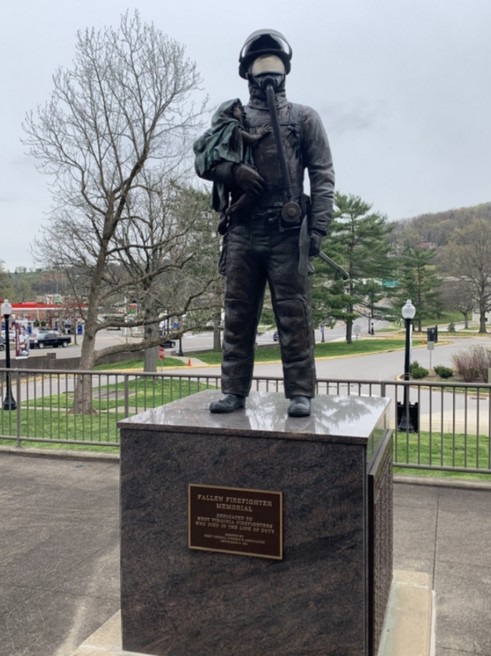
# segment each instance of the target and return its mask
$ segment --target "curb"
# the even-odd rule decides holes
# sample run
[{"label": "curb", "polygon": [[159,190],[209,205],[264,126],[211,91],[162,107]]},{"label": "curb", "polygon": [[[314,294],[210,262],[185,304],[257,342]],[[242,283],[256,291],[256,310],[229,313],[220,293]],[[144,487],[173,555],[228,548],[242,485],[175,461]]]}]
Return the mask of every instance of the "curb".
[{"label": "curb", "polygon": [[[99,462],[115,462],[119,463],[121,456],[117,453],[101,453],[85,451],[74,451],[50,449],[41,449],[11,446],[0,446],[0,456],[3,455],[23,457],[42,457],[58,459]],[[459,479],[445,479],[430,477],[407,476],[396,473],[393,477],[394,484],[418,485],[432,487],[457,488],[471,490],[480,490],[491,491],[491,475],[490,482],[484,481],[475,481]]]},{"label": "curb", "polygon": [[99,462],[119,462],[120,458],[119,454],[90,452],[86,451],[70,451],[51,449],[42,449],[19,447],[0,446],[0,455],[7,455],[25,457],[45,457],[57,459]]},{"label": "curb", "polygon": [[490,482],[484,481],[478,481],[448,478],[444,479],[442,478],[410,476],[396,474],[392,477],[395,484],[417,485],[432,487],[455,488],[471,490],[482,490],[491,491],[491,474],[490,477]]}]

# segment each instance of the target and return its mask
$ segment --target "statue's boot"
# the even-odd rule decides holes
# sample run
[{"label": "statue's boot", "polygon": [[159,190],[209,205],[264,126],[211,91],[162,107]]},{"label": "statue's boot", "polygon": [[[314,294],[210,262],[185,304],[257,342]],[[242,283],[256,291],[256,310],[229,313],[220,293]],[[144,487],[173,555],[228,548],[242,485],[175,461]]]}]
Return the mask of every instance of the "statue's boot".
[{"label": "statue's boot", "polygon": [[211,413],[229,413],[243,408],[245,403],[244,402],[244,397],[239,395],[231,394],[226,394],[221,400],[215,401],[210,404],[209,409]]},{"label": "statue's boot", "polygon": [[303,396],[294,396],[291,400],[290,404],[288,408],[288,415],[291,417],[305,417],[310,415],[311,411],[311,401],[309,397]]}]

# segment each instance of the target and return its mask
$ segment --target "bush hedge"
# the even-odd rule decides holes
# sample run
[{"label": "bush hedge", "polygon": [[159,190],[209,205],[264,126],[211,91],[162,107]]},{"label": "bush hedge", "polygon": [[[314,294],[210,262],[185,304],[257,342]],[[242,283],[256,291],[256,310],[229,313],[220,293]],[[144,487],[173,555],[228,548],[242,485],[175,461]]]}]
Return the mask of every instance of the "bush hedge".
[{"label": "bush hedge", "polygon": [[447,379],[453,376],[453,369],[449,367],[447,367],[443,365],[438,365],[434,367],[434,371],[439,377],[443,379]]},{"label": "bush hedge", "polygon": [[472,347],[467,351],[457,353],[452,356],[452,361],[455,366],[457,374],[466,382],[488,382],[488,371],[491,367],[491,350],[481,345],[477,345]]},{"label": "bush hedge", "polygon": [[416,361],[414,361],[410,366],[410,374],[413,379],[419,379],[426,378],[429,374],[429,370],[425,368]]}]

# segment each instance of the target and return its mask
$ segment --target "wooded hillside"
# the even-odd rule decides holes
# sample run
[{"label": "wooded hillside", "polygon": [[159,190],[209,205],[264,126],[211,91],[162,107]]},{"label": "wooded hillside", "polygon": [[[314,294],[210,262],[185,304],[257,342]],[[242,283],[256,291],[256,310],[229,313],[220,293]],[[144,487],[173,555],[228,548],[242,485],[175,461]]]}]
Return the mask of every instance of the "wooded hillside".
[{"label": "wooded hillside", "polygon": [[491,202],[471,207],[449,210],[436,213],[423,214],[413,218],[396,222],[392,234],[393,242],[401,242],[411,235],[410,239],[414,242],[418,236],[421,242],[437,247],[446,245],[452,237],[455,231],[464,227],[475,219],[479,219],[491,222]]}]

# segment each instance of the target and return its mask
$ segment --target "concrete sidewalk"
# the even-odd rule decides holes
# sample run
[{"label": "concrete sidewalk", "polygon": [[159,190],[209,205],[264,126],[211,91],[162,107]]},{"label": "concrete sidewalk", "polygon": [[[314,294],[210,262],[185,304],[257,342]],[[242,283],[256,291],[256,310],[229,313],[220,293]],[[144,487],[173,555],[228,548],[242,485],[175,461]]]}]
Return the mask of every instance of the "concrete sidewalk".
[{"label": "concrete sidewalk", "polygon": [[[0,656],[70,656],[83,641],[119,610],[119,464],[116,459],[99,457],[86,460],[23,456],[0,450]],[[395,532],[394,569],[429,574],[436,592],[436,656],[491,655],[491,485],[458,487],[432,486],[398,482],[395,486],[394,526]]]},{"label": "concrete sidewalk", "polygon": [[72,653],[79,643],[119,609],[119,461],[98,462],[9,455],[0,453],[0,656],[64,656]]},{"label": "concrete sidewalk", "polygon": [[450,656],[491,655],[491,485],[472,484],[450,487],[448,481],[442,485],[413,485],[397,483],[394,488],[394,568],[428,573],[431,577],[436,595],[436,656]]}]

